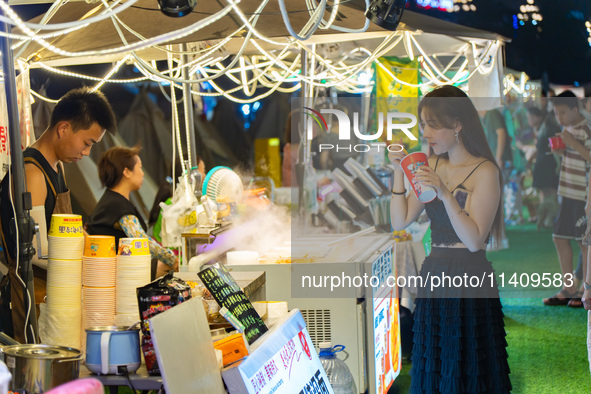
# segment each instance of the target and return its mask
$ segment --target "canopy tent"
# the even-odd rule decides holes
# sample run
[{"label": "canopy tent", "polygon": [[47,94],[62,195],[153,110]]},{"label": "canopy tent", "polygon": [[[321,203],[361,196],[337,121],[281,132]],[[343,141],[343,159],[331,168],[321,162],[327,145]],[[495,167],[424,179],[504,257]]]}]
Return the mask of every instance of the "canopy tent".
[{"label": "canopy tent", "polygon": [[[411,11],[405,9],[398,30],[422,33],[421,44],[429,54],[444,52],[451,53],[470,40],[479,44],[488,40],[509,41],[500,35],[448,22]],[[121,22],[145,38],[155,37],[190,26],[221,10],[227,2],[199,1],[193,13],[181,18],[169,18],[159,11],[155,0],[138,0],[135,4],[117,15]],[[122,46],[122,40],[109,18],[51,40],[51,44],[63,51],[77,52],[105,50]],[[72,57],[54,53],[36,43],[30,43],[19,57],[29,60],[33,68],[38,60],[54,66],[69,64],[84,64],[116,61],[123,57],[122,53]],[[166,44],[201,43],[201,47],[211,46],[217,40],[222,40],[245,24],[233,12],[205,27],[183,37],[166,42]],[[330,29],[317,29],[314,34],[305,44],[322,43],[357,42],[384,37],[392,33],[370,23],[364,33],[344,33]],[[266,5],[255,26],[262,36],[278,39],[291,37],[280,14],[278,2],[273,1]],[[100,12],[104,6],[82,2],[69,2],[58,9],[48,22],[52,24],[83,20]],[[346,29],[361,29],[365,20],[364,12],[365,6],[364,1],[352,0],[339,6],[335,24]],[[296,31],[310,20],[309,12],[303,12],[304,1],[288,1],[286,5],[290,22]],[[225,45],[221,53],[237,53],[247,31],[243,30]],[[136,52],[145,60],[166,59],[166,53],[153,47]],[[258,0],[243,0],[238,4],[245,16],[250,16],[262,3]],[[123,28],[123,35],[129,44],[141,42],[139,38]],[[259,54],[258,50],[250,44],[244,54]],[[262,39],[260,43],[265,50],[277,49]],[[30,22],[40,22],[45,15],[41,15]]]},{"label": "canopy tent", "polygon": [[[157,82],[193,84],[192,94],[222,96],[241,103],[254,102],[276,91],[292,92],[300,88],[299,81],[323,87],[334,87],[353,93],[361,93],[369,82],[361,83],[356,77],[380,56],[420,57],[426,72],[421,71],[425,81],[433,86],[457,81],[464,71],[489,74],[481,65],[495,62],[497,52],[506,38],[497,34],[459,25],[407,10],[403,14],[399,29],[395,32],[388,31],[367,22],[364,15],[365,1],[352,0],[327,9],[328,19],[305,41],[294,39],[300,26],[308,26],[313,19],[305,6],[309,0],[291,1],[286,6],[286,15],[282,17],[278,5],[286,0],[270,1],[243,0],[239,4],[229,0],[210,2],[199,2],[194,12],[182,18],[171,18],[161,14],[152,0],[129,0],[113,9],[102,5],[72,2],[55,7],[31,21],[71,28],[73,23],[80,27],[42,42],[39,37],[50,37],[45,33],[34,40],[15,44],[15,54],[30,67],[42,67],[52,72],[65,72],[54,66],[117,62],[105,78],[108,82],[126,82],[108,80],[124,63],[133,64],[144,76],[133,80],[152,80]],[[304,52],[323,69],[318,75],[300,75]],[[229,78],[236,86],[228,90],[217,85],[220,77]],[[153,61],[168,59],[168,69],[162,72]],[[195,83],[210,80],[209,92]],[[100,82],[97,87],[106,82],[94,77],[69,74]],[[33,32],[20,22],[19,27],[31,37]],[[454,70],[458,73],[453,79],[442,74]]]},{"label": "canopy tent", "polygon": [[[274,57],[301,68],[300,55],[303,47],[315,46],[314,54],[327,61],[340,62],[344,54],[347,59],[341,64],[362,64],[368,53],[377,53],[387,40],[396,41],[397,45],[388,45],[381,55],[404,57],[414,54],[427,56],[440,55],[436,61],[445,70],[445,56],[452,60],[460,53],[477,64],[478,57],[495,43],[508,40],[496,34],[455,24],[410,11],[405,10],[397,32],[387,31],[371,23],[364,32],[341,33],[332,29],[317,29],[311,37],[300,45],[291,36],[281,15],[279,1],[241,0],[230,12],[211,23],[179,38],[175,32],[203,22],[233,4],[231,0],[199,1],[193,13],[181,18],[170,18],[160,13],[154,0],[136,0],[132,6],[118,13],[119,28],[108,18],[46,41],[49,45],[42,46],[37,42],[31,41],[22,46],[16,45],[14,52],[31,67],[43,67],[116,62],[119,66],[125,62],[136,62],[124,51],[101,54],[96,52],[142,43],[159,36],[168,38],[159,40],[160,46],[150,46],[135,52],[144,61],[170,59],[169,51],[180,47],[174,44],[187,43],[189,51],[201,53],[209,48],[217,48],[209,55],[222,59],[241,53],[247,60],[225,74],[235,74],[255,63],[257,56],[273,61]],[[69,23],[95,17],[106,10],[103,5],[77,1],[64,4],[29,22],[46,24]],[[365,0],[352,0],[339,5],[334,24],[345,29],[362,29],[365,22]],[[312,19],[303,1],[285,1],[290,23],[297,32]],[[206,129],[198,126],[194,138],[204,140]],[[255,92],[256,82],[252,86],[243,79],[236,84],[241,83],[245,92],[251,88]],[[253,17],[254,12],[259,12],[258,19],[253,19],[247,24],[244,19]],[[194,55],[189,60],[195,61],[199,55]],[[362,71],[361,67],[346,72]],[[279,54],[287,47],[282,58]],[[279,66],[274,68],[279,71],[284,72]],[[20,26],[21,31],[26,31],[26,27]],[[27,0],[17,4],[27,4]],[[333,10],[327,9],[326,15]]]}]

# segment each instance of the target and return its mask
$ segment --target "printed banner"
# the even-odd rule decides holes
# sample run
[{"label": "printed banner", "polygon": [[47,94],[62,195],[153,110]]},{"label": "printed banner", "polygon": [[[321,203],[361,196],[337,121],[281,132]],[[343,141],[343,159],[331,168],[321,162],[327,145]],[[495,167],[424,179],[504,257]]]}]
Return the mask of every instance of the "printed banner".
[{"label": "printed banner", "polygon": [[[416,85],[420,83],[420,65],[418,60],[402,59],[395,57],[383,57],[378,59],[382,66],[374,64],[376,80],[374,91],[375,100],[374,123],[376,129],[378,122],[383,123],[387,121],[383,114],[390,112],[409,113],[417,116],[418,100],[408,100],[403,98],[415,98],[420,96],[420,89],[417,87],[409,86],[400,82]],[[406,135],[400,133],[394,136],[394,141],[382,140],[384,142],[388,143],[397,142],[400,138],[409,152],[420,150],[420,138],[418,141],[412,140]],[[408,129],[415,135],[419,135],[419,129],[418,124]]]},{"label": "printed banner", "polygon": [[399,321],[399,303],[397,291],[397,286],[385,286],[387,276],[393,276],[392,249],[388,249],[385,253],[381,254],[372,264],[372,276],[379,278],[381,286],[376,286],[372,291],[374,351],[370,362],[374,362],[375,380],[375,387],[370,391],[379,394],[386,394],[401,370],[401,343]]},{"label": "printed banner", "polygon": [[31,97],[30,90],[29,69],[27,65],[19,62],[21,73],[16,78],[17,99],[19,115],[21,139],[21,145],[23,149],[33,144],[36,140],[32,122]]},{"label": "printed banner", "polygon": [[8,130],[8,115],[5,92],[4,83],[0,81],[0,179],[2,179],[8,170],[10,166],[10,154]]}]

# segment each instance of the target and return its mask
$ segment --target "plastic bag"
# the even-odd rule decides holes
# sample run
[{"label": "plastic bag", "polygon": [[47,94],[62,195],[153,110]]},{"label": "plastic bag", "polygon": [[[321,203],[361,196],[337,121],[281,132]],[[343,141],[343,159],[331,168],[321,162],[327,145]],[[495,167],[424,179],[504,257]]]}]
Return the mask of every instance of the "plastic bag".
[{"label": "plastic bag", "polygon": [[171,205],[167,205],[163,203],[160,204],[162,211],[162,226],[161,233],[162,243],[164,247],[182,247],[182,238],[180,234],[190,232],[196,228],[197,224],[197,214],[196,210],[198,203],[191,185],[186,174],[179,178],[179,182],[173,196]]}]

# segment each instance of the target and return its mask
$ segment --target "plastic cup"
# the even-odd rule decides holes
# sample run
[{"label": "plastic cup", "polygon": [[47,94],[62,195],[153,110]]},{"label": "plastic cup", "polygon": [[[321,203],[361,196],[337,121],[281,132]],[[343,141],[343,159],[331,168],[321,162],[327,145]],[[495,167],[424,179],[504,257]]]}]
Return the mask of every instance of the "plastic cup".
[{"label": "plastic cup", "polygon": [[82,220],[81,215],[63,214],[53,214],[50,224],[50,228],[48,232],[48,235],[56,237],[83,237]]},{"label": "plastic cup", "polygon": [[563,140],[560,136],[553,136],[548,139],[549,141],[549,145],[552,151],[558,150],[562,150],[566,149],[566,145]]},{"label": "plastic cup", "polygon": [[147,238],[121,238],[119,241],[118,254],[124,256],[133,256],[150,255],[148,240]]},{"label": "plastic cup", "polygon": [[115,242],[115,237],[111,236],[90,235],[86,237],[85,242],[84,256],[89,257],[116,257]]},{"label": "plastic cup", "polygon": [[405,156],[401,161],[401,166],[406,176],[409,181],[418,200],[423,203],[426,203],[434,200],[437,195],[435,189],[431,187],[421,185],[415,178],[417,171],[423,166],[428,166],[428,159],[426,154],[421,152],[415,152]]}]

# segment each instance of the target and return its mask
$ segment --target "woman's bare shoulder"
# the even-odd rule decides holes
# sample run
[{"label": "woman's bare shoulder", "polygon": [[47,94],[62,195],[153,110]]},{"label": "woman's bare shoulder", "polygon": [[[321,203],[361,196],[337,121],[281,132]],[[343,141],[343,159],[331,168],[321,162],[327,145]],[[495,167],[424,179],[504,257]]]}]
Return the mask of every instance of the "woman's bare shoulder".
[{"label": "woman's bare shoulder", "polygon": [[499,168],[493,161],[487,160],[478,166],[474,173],[471,177],[478,183],[483,183],[493,185],[498,184],[499,176]]},{"label": "woman's bare shoulder", "polygon": [[479,174],[486,175],[498,175],[499,173],[499,169],[497,165],[493,162],[489,160],[486,160],[478,167],[477,171]]}]

